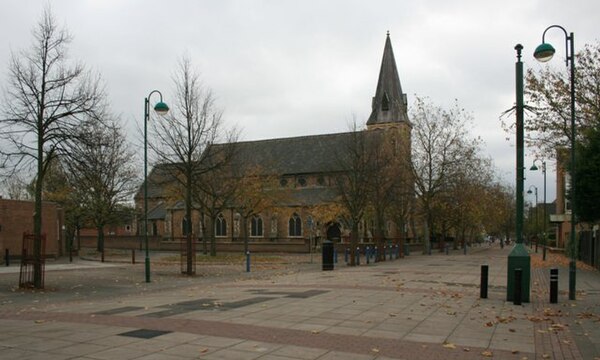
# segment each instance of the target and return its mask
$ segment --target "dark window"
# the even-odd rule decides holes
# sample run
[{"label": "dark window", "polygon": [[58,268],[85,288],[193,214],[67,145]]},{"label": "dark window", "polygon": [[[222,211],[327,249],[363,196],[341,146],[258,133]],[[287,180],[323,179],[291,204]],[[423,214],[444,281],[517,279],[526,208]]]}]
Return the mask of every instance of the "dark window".
[{"label": "dark window", "polygon": [[325,185],[325,178],[322,176],[318,176],[317,181],[318,184],[322,186]]},{"label": "dark window", "polygon": [[288,182],[287,179],[283,178],[281,179],[280,180],[280,184],[283,188],[284,187],[286,186]]},{"label": "dark window", "polygon": [[291,218],[290,216],[289,222],[289,226],[288,233],[290,237],[298,237],[302,235],[302,223],[301,218],[297,215],[299,214],[293,214]]},{"label": "dark window", "polygon": [[251,236],[254,237],[262,237],[263,235],[263,223],[262,218],[258,216],[254,216],[251,220]]},{"label": "dark window", "polygon": [[298,184],[303,187],[306,186],[307,183],[306,178],[302,177],[298,178]]},{"label": "dark window", "polygon": [[227,227],[226,220],[221,213],[219,215],[216,220],[215,227],[215,232],[216,236],[227,236]]}]

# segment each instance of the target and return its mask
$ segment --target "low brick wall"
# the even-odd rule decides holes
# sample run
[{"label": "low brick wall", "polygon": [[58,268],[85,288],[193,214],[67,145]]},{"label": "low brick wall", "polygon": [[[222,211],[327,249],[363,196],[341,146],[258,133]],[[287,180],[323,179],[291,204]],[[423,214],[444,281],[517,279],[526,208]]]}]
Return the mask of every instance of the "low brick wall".
[{"label": "low brick wall", "polygon": [[[289,241],[286,239],[279,241],[257,241],[253,240],[249,242],[249,250],[252,252],[270,252],[293,253],[309,253],[308,242],[300,240]],[[126,250],[133,249],[140,250],[145,249],[144,238],[137,236],[118,236],[120,237],[107,236],[104,240],[105,248]],[[170,251],[179,252],[182,246],[183,238],[174,240],[151,236],[148,240],[149,249],[153,251]],[[220,242],[218,239],[216,245],[218,252],[241,252],[245,249],[243,241],[234,241]],[[97,237],[81,236],[79,247],[84,248],[96,248],[97,241]],[[195,245],[197,252],[203,252],[204,246],[203,241],[196,241]],[[208,242],[206,246],[208,250],[210,246]]]}]

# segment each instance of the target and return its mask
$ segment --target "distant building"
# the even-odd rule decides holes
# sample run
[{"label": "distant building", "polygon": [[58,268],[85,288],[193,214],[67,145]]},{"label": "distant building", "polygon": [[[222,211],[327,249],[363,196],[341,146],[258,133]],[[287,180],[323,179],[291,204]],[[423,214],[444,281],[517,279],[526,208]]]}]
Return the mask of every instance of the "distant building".
[{"label": "distant building", "polygon": [[[335,202],[338,195],[332,181],[336,173],[347,171],[340,163],[338,154],[354,133],[340,133],[240,142],[235,144],[236,152],[232,163],[242,171],[260,168],[261,176],[276,177],[279,188],[288,192],[275,206],[251,217],[245,225],[252,243],[291,244],[296,243],[303,244],[310,238],[329,238],[339,240],[350,232],[338,221],[319,222],[319,206]],[[402,91],[389,33],[386,41],[375,95],[372,99],[372,111],[366,123],[367,129],[363,130],[367,137],[389,142],[398,148],[402,148],[398,156],[410,157],[410,149],[412,125],[408,119],[406,95]],[[179,199],[168,199],[171,170],[170,165],[160,164],[151,170],[148,179],[148,228],[150,236],[159,236],[165,241],[182,239],[188,226],[184,216],[184,203]],[[217,241],[223,244],[239,241],[243,221],[238,211],[233,206],[217,216],[216,224],[208,224],[201,211],[196,209],[192,217],[191,230],[194,235],[201,238],[207,226],[214,226]],[[396,238],[405,234],[406,229],[398,229],[395,223],[389,219],[386,226],[386,238]],[[366,219],[361,225],[360,237],[364,240],[371,236],[372,221]],[[135,198],[136,209],[139,214],[143,213],[143,188],[141,187]]]}]

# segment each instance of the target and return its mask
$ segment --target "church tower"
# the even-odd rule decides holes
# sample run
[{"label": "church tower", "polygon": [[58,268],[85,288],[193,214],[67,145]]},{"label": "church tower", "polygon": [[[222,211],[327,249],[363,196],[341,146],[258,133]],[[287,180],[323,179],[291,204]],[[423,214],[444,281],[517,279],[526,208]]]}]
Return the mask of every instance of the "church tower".
[{"label": "church tower", "polygon": [[385,128],[398,128],[404,136],[409,135],[412,126],[408,118],[407,109],[407,101],[406,94],[403,93],[393,52],[390,37],[388,31],[386,39],[380,71],[375,95],[372,100],[372,111],[366,124],[369,130]]}]

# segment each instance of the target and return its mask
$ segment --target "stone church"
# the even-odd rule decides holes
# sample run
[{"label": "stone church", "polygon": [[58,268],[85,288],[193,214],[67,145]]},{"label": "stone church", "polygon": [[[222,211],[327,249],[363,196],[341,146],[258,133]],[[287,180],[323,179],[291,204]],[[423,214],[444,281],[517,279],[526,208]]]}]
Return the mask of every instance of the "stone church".
[{"label": "stone church", "polygon": [[[333,178],[335,174],[346,171],[339,160],[339,152],[356,132],[339,133],[241,142],[235,144],[236,149],[233,161],[237,167],[244,169],[260,169],[261,175],[275,180],[280,191],[286,193],[272,206],[244,219],[234,205],[220,213],[213,223],[209,225],[200,209],[194,210],[191,227],[192,234],[201,242],[208,226],[213,226],[218,248],[234,250],[240,246],[243,226],[245,227],[251,249],[258,251],[303,251],[317,244],[320,239],[326,238],[341,242],[347,241],[349,230],[341,220],[336,220],[335,214],[322,215],[323,210],[330,212],[338,197]],[[407,99],[402,90],[389,33],[386,38],[375,95],[372,99],[372,111],[367,121],[365,130],[357,130],[370,137],[392,142],[393,146],[402,148],[402,156],[410,159],[411,125],[407,113]],[[190,228],[184,217],[184,202],[180,200],[168,200],[165,183],[168,183],[169,171],[168,166],[159,165],[153,168],[148,178],[148,194],[149,208],[148,218],[150,235],[164,242],[178,242],[184,238],[186,230]],[[406,225],[401,229],[391,220],[386,225],[385,238],[392,239],[407,235]],[[372,220],[367,219],[360,223],[360,242],[372,242]],[[142,191],[139,191],[135,198],[138,211],[143,209]]]}]

